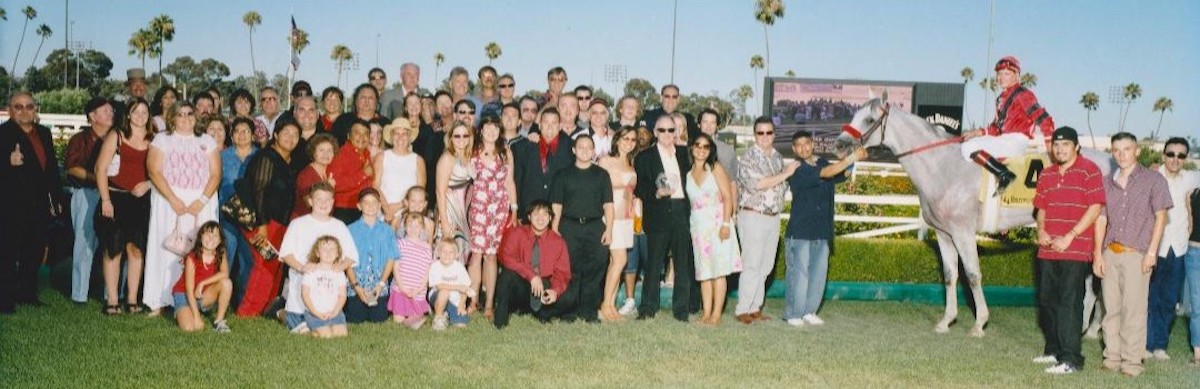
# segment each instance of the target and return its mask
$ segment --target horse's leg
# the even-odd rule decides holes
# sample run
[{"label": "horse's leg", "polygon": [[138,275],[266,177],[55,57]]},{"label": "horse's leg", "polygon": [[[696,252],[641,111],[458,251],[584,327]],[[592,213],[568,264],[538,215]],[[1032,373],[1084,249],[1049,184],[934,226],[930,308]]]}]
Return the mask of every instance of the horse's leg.
[{"label": "horse's leg", "polygon": [[1084,303],[1083,329],[1085,332],[1085,337],[1089,339],[1099,339],[1100,321],[1104,314],[1104,307],[1101,299],[1102,295],[1096,292],[1096,288],[1099,282],[1094,275],[1089,274],[1086,280]]},{"label": "horse's leg", "polygon": [[957,236],[954,242],[960,254],[966,278],[969,285],[976,306],[975,315],[975,323],[967,334],[973,337],[984,337],[984,327],[989,319],[989,311],[982,288],[982,275],[974,233],[969,232],[961,236]]},{"label": "horse's leg", "polygon": [[941,260],[943,267],[943,271],[945,291],[945,308],[943,317],[937,323],[934,329],[936,333],[948,333],[949,327],[957,318],[957,302],[958,252],[956,251],[953,239],[950,234],[937,230],[937,241],[941,255]]}]

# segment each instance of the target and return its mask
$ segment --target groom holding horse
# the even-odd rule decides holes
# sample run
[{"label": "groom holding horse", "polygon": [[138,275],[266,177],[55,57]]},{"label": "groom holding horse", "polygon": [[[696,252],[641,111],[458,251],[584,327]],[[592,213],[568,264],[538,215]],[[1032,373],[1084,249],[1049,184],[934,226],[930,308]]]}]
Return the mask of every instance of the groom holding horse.
[{"label": "groom holding horse", "polygon": [[1015,158],[1024,154],[1029,140],[1033,138],[1033,130],[1035,126],[1042,132],[1049,151],[1050,139],[1055,127],[1053,120],[1044,108],[1040,106],[1034,93],[1020,85],[1020,61],[1012,56],[1005,56],[995,65],[996,81],[1003,91],[996,99],[996,118],[987,128],[970,131],[963,134],[964,141],[961,147],[963,157],[978,164],[994,175],[998,181],[998,188],[995,195],[999,196],[1012,181],[1016,179],[1016,175],[1000,162],[996,158]]}]

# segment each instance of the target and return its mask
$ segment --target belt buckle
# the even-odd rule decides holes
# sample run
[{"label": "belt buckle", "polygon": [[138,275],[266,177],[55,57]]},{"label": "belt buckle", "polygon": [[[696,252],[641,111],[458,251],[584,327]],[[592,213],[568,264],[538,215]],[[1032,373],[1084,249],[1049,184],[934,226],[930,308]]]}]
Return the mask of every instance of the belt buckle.
[{"label": "belt buckle", "polygon": [[1125,252],[1126,251],[1126,247],[1118,242],[1114,241],[1108,245],[1108,248],[1115,253],[1120,254]]}]

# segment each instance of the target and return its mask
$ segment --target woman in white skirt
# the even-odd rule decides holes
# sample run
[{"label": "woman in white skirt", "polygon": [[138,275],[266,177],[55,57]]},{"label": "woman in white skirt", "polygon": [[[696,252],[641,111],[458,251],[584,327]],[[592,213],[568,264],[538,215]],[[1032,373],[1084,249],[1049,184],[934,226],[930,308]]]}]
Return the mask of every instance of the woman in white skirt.
[{"label": "woman in white skirt", "polygon": [[637,143],[636,130],[631,127],[623,127],[612,136],[610,152],[599,160],[598,164],[608,172],[612,181],[614,218],[610,248],[610,260],[605,279],[603,302],[600,309],[600,317],[607,321],[618,321],[621,317],[615,306],[615,296],[627,263],[628,255],[627,250],[633,246],[634,235],[633,218],[634,202],[633,189],[636,184],[636,175],[632,162]]},{"label": "woman in white skirt", "polygon": [[219,150],[213,138],[206,134],[197,134],[194,107],[185,101],[168,108],[166,113],[167,131],[157,135],[151,144],[147,162],[147,170],[153,185],[150,221],[147,240],[143,302],[150,310],[150,315],[157,316],[165,306],[172,305],[171,288],[183,272],[179,256],[166,249],[163,242],[177,227],[190,237],[194,237],[197,227],[207,221],[217,220],[218,205],[213,196],[218,188],[221,172],[221,164]]}]

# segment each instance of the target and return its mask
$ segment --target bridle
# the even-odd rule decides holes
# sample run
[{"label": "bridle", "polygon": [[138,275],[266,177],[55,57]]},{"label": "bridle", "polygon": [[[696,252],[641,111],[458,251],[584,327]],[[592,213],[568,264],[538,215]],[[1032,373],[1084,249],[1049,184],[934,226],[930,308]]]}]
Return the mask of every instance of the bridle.
[{"label": "bridle", "polygon": [[861,145],[863,138],[868,138],[876,131],[880,131],[881,135],[881,145],[886,138],[886,124],[890,111],[890,107],[883,103],[883,112],[877,121],[870,126],[865,133],[861,132],[848,123],[842,127],[843,132],[858,140]]},{"label": "bridle", "polygon": [[[886,134],[887,128],[886,123],[889,116],[890,107],[885,104],[883,112],[879,118],[865,133],[861,132],[849,124],[844,125],[842,129],[845,133],[856,139],[861,146],[863,139],[868,138],[876,131],[879,131],[881,136],[880,145],[886,140]],[[965,139],[961,136],[951,137],[917,147],[894,155],[897,159],[902,158],[943,146],[955,143],[960,143]]]}]

